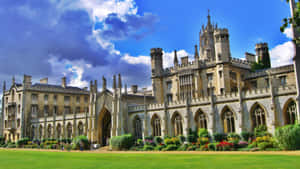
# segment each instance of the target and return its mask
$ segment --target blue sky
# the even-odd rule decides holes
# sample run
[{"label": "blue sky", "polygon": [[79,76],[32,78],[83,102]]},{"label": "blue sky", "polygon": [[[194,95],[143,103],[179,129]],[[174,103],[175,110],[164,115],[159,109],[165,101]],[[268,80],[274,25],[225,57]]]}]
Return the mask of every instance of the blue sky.
[{"label": "blue sky", "polygon": [[179,57],[194,53],[194,45],[198,44],[200,27],[207,22],[207,14],[209,8],[212,21],[222,27],[229,28],[232,57],[243,58],[245,52],[254,52],[255,43],[268,42],[273,66],[278,66],[290,63],[293,49],[289,38],[291,34],[289,28],[284,34],[279,31],[283,18],[289,16],[289,6],[283,0],[254,0],[250,1],[232,0],[212,0],[208,1],[198,0],[181,1],[177,0],[42,0],[24,0],[20,1],[0,0],[0,18],[1,22],[0,33],[0,77],[1,87],[4,80],[10,84],[12,75],[16,76],[17,81],[22,82],[23,74],[32,75],[34,83],[45,77],[49,77],[49,83],[60,83],[60,77],[66,76],[70,85],[82,87],[88,86],[89,81],[97,79],[101,85],[102,76],[106,77],[110,86],[113,74],[121,73],[124,81],[127,85],[137,84],[143,87],[151,87],[149,48],[160,47],[164,50],[165,66],[172,66],[173,49],[179,50]]}]

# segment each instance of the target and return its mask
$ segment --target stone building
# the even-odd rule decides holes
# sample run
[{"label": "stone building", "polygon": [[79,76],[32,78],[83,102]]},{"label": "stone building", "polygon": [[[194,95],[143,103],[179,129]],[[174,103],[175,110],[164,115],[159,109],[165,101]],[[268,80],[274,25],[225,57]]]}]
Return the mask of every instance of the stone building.
[{"label": "stone building", "polygon": [[37,84],[31,84],[31,77],[25,75],[23,84],[13,83],[9,90],[3,89],[3,133],[6,139],[15,140],[26,136],[37,139],[46,138],[71,138],[77,135],[86,135],[91,142],[107,145],[109,137],[131,132],[137,139],[146,136],[167,136],[187,135],[189,129],[196,130],[200,128],[206,128],[212,133],[216,132],[225,133],[248,131],[253,131],[258,125],[266,125],[269,132],[274,133],[276,127],[294,123],[299,117],[296,107],[296,96],[295,73],[292,65],[252,71],[251,64],[262,60],[266,67],[269,67],[270,60],[267,43],[256,44],[256,54],[246,53],[244,60],[231,57],[229,38],[229,31],[212,24],[208,15],[208,21],[206,26],[202,26],[200,33],[200,46],[195,45],[194,61],[190,61],[188,56],[182,57],[180,63],[175,50],[174,55],[174,66],[169,68],[163,68],[163,53],[161,48],[153,48],[150,52],[151,58],[152,90],[139,90],[137,85],[133,85],[130,91],[127,91],[127,85],[123,86],[121,75],[113,77],[112,91],[107,89],[106,79],[102,77],[102,89],[98,90],[97,81],[91,82],[89,90],[66,86],[65,79],[62,80],[62,85],[48,85],[46,78]]}]

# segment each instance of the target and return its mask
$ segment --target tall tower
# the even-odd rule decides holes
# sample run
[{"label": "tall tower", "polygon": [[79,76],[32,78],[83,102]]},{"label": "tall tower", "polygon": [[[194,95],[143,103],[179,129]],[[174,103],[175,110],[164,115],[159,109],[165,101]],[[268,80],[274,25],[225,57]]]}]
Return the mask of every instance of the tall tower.
[{"label": "tall tower", "polygon": [[199,34],[200,38],[200,47],[199,45],[200,51],[200,58],[202,59],[215,60],[215,56],[214,41],[214,34],[215,26],[211,24],[211,18],[209,14],[208,13],[207,20],[207,24],[205,28],[203,24],[202,27],[202,28]]},{"label": "tall tower", "polygon": [[151,57],[151,64],[152,70],[151,68],[152,74],[152,86],[153,94],[156,99],[158,103],[163,103],[164,99],[163,90],[163,77],[161,76],[163,71],[163,62],[162,55],[163,57],[162,49],[160,48],[152,48],[150,53]]},{"label": "tall tower", "polygon": [[229,36],[228,29],[216,29],[214,33],[215,48],[216,58],[217,61],[228,62],[230,57],[231,57],[230,50]]},{"label": "tall tower", "polygon": [[162,52],[162,48],[152,48],[151,51],[150,56],[151,54],[151,62],[152,72],[152,76],[158,76],[162,73],[163,69],[163,61],[162,57],[163,53]]},{"label": "tall tower", "polygon": [[266,43],[258,43],[260,44],[256,44],[256,54],[258,57],[258,63],[261,63],[262,64],[264,68],[269,68],[271,67],[270,58],[268,44]]}]

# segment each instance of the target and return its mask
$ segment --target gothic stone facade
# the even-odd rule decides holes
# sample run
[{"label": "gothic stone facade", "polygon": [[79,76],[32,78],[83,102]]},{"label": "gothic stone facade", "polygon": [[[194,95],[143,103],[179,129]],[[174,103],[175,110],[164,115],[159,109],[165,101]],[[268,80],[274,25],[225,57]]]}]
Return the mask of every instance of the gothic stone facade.
[{"label": "gothic stone facade", "polygon": [[13,81],[12,85],[7,91],[4,84],[3,95],[3,104],[1,125],[3,134],[7,140],[15,141],[22,137],[29,137],[37,139],[48,138],[70,138],[80,135],[86,135],[91,142],[107,145],[109,137],[131,132],[137,139],[146,136],[166,136],[187,135],[189,129],[196,130],[200,128],[207,128],[211,133],[215,132],[226,133],[246,131],[253,131],[258,125],[266,125],[269,132],[274,133],[276,127],[294,123],[299,117],[296,107],[296,90],[294,69],[292,65],[266,69],[254,72],[251,71],[251,64],[257,60],[269,60],[268,45],[264,43],[256,44],[256,55],[247,52],[244,60],[231,57],[229,41],[229,33],[227,29],[221,29],[211,23],[209,15],[207,26],[202,26],[200,33],[200,47],[195,46],[195,52],[193,61],[189,61],[189,57],[182,57],[180,64],[175,50],[174,66],[170,68],[163,68],[162,48],[151,48],[152,84],[152,91],[145,90],[141,91],[134,84],[128,92],[127,87],[123,87],[121,76],[113,77],[112,92],[106,88],[106,78],[102,78],[102,89],[98,90],[97,81],[91,82],[89,90],[66,86],[66,78],[62,78],[62,85],[49,85],[46,79],[42,79],[40,83],[32,84],[30,76],[25,75],[22,85]]}]

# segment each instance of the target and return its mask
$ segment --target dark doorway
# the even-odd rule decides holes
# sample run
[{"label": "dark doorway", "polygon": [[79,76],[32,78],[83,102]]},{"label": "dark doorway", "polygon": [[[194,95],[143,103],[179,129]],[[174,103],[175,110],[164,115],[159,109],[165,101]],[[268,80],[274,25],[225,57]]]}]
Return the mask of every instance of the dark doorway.
[{"label": "dark doorway", "polygon": [[107,111],[106,110],[101,123],[102,124],[101,129],[102,127],[102,146],[107,146],[109,144],[109,140],[111,136],[111,116],[109,112]]}]

